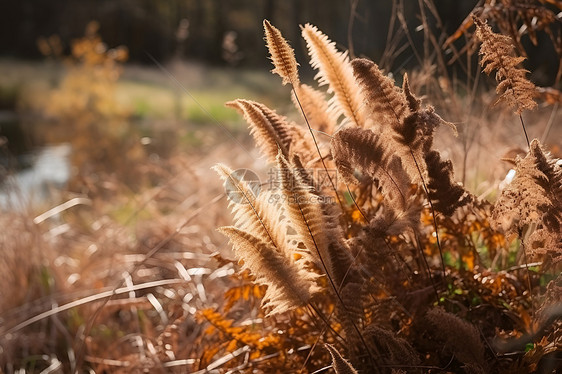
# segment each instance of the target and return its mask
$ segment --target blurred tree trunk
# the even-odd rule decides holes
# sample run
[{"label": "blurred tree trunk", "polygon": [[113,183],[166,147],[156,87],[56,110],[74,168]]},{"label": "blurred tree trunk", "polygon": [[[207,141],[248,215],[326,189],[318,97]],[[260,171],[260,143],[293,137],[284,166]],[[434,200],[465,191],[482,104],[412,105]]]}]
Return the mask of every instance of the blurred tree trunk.
[{"label": "blurred tree trunk", "polygon": [[266,19],[273,23],[274,21],[274,12],[275,14],[274,0],[265,0],[264,11],[264,19]]}]

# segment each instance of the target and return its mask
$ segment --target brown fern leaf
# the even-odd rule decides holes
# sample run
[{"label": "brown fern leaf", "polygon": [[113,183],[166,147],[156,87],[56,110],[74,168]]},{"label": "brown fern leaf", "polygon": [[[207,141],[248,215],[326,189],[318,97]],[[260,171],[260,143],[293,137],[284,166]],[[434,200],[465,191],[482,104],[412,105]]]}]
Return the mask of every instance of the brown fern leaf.
[{"label": "brown fern leaf", "polygon": [[531,143],[531,151],[537,160],[537,167],[543,172],[549,183],[544,187],[550,200],[553,208],[550,216],[545,224],[552,231],[559,229],[559,226],[555,226],[554,218],[555,216],[559,222],[562,208],[562,161],[559,159],[555,159],[550,153],[545,150],[537,139],[534,139]]},{"label": "brown fern leaf", "polygon": [[305,269],[299,262],[295,262],[279,253],[275,248],[248,232],[234,227],[223,227],[218,230],[228,237],[234,248],[238,258],[243,261],[242,269],[248,269],[256,278],[256,282],[268,286],[263,302],[263,306],[269,309],[268,315],[278,314],[308,304],[313,294],[320,290],[315,282],[317,275]]},{"label": "brown fern leaf", "polygon": [[426,174],[426,168],[424,164],[424,156],[432,146],[434,129],[439,125],[446,124],[456,130],[454,125],[445,121],[438,115],[431,106],[421,109],[421,101],[411,92],[406,74],[402,91],[395,86],[393,80],[384,75],[375,63],[366,59],[354,59],[352,63],[354,74],[361,88],[365,103],[365,108],[369,113],[368,117],[372,121],[372,127],[376,127],[376,132],[381,133],[386,142],[395,140],[393,151],[402,158],[404,168],[415,183],[421,182],[421,178]]},{"label": "brown fern leaf", "polygon": [[394,128],[395,132],[395,139],[401,144],[405,145],[416,154],[423,155],[431,149],[433,142],[433,135],[436,128],[440,125],[447,125],[456,133],[456,126],[453,124],[442,119],[435,111],[433,107],[429,105],[425,109],[421,109],[411,113],[399,124]]},{"label": "brown fern leaf", "polygon": [[544,216],[543,222],[546,229],[553,233],[562,233],[562,168],[559,160],[555,160],[549,153],[543,149],[539,141],[535,139],[531,144],[530,153],[532,153],[536,160],[536,166],[545,176],[545,180],[539,179],[536,183],[541,183],[546,195],[550,202],[547,211]]},{"label": "brown fern leaf", "polygon": [[274,111],[259,103],[242,99],[238,99],[227,103],[226,106],[236,109],[243,113],[244,117],[250,126],[250,132],[253,136],[257,144],[265,155],[273,162],[279,150],[288,158],[289,150],[292,138],[290,125],[286,122],[286,118],[279,115]]},{"label": "brown fern leaf", "polygon": [[336,374],[359,374],[348,361],[342,357],[340,353],[330,344],[325,344],[326,349],[328,350],[332,358],[332,366]]},{"label": "brown fern leaf", "polygon": [[337,122],[336,123],[337,114],[331,113],[328,102],[325,99],[325,95],[321,92],[305,84],[302,84],[295,88],[292,97],[294,103],[298,110],[302,109],[312,128],[319,130],[328,134],[332,134],[335,130]]},{"label": "brown fern leaf", "polygon": [[334,43],[314,26],[307,24],[302,28],[302,35],[306,41],[310,57],[310,63],[313,68],[319,70],[316,78],[321,86],[328,84],[329,86],[328,93],[335,93],[329,102],[330,111],[336,114],[337,117],[342,114],[356,126],[364,126],[364,119],[359,111],[361,104],[360,97],[356,89],[352,71],[347,52],[338,52]]},{"label": "brown fern leaf", "polygon": [[316,149],[313,142],[305,129],[292,122],[287,122],[286,117],[281,116],[265,105],[261,103],[254,102],[255,105],[262,113],[270,123],[279,136],[280,140],[288,151],[289,155],[295,152],[298,152],[304,160],[308,161],[316,156]]},{"label": "brown fern leaf", "polygon": [[480,333],[475,326],[453,314],[446,311],[440,308],[434,308],[427,313],[426,317],[431,327],[427,331],[429,335],[442,342],[446,351],[454,354],[456,359],[467,365],[470,373],[479,373],[483,374],[488,372],[484,352],[484,345],[480,337]]},{"label": "brown fern leaf", "polygon": [[349,182],[353,182],[353,174],[356,169],[379,182],[379,186],[393,203],[391,205],[401,211],[406,210],[407,195],[412,181],[402,167],[400,158],[392,154],[379,136],[370,130],[352,127],[344,129],[336,133],[331,142],[333,157],[339,172]]},{"label": "brown fern leaf", "polygon": [[539,141],[535,139],[531,143],[529,151],[525,157],[516,159],[516,174],[513,180],[502,192],[494,207],[492,218],[494,224],[509,233],[521,233],[526,226],[532,224],[538,225],[537,229],[544,228],[554,234],[560,234],[562,223],[562,173],[550,155],[543,150]]},{"label": "brown fern leaf", "polygon": [[319,157],[317,152],[316,147],[312,138],[309,131],[295,124],[290,124],[290,132],[292,140],[290,144],[289,153],[289,157],[292,157],[293,154],[298,154],[301,161],[304,166],[309,167],[313,167],[319,161]]},{"label": "brown fern leaf", "polygon": [[434,110],[433,106],[427,106],[426,108],[418,110],[409,114],[401,123],[394,127],[394,132],[393,137],[397,142],[399,146],[395,150],[402,159],[404,168],[415,183],[422,183],[427,177],[428,172],[425,160],[427,154],[431,151],[435,129],[441,124],[445,124],[451,127],[456,135],[456,126],[443,120]]},{"label": "brown fern leaf", "polygon": [[395,85],[392,79],[384,75],[375,63],[367,59],[354,59],[351,63],[355,78],[361,89],[364,105],[368,118],[375,122],[374,125],[379,126],[390,123],[393,128],[399,125],[410,112],[409,107],[409,102]]},{"label": "brown fern leaf", "polygon": [[526,58],[515,56],[514,46],[510,37],[500,34],[494,33],[489,25],[478,18],[474,16],[473,18],[477,29],[476,34],[482,42],[480,53],[482,57],[481,64],[483,71],[489,74],[496,69],[496,80],[498,83],[496,90],[500,97],[497,101],[503,100],[511,108],[515,108],[515,113],[519,115],[525,110],[533,110],[538,106],[534,100],[537,91],[533,83],[529,81],[526,77],[527,70],[517,67]]},{"label": "brown fern leaf", "polygon": [[277,74],[282,78],[283,85],[290,84],[296,87],[299,85],[298,66],[294,55],[294,51],[283,37],[280,31],[272,25],[268,20],[264,20],[263,23],[266,39],[267,46],[271,55],[271,59],[275,67],[271,72]]},{"label": "brown fern leaf", "polygon": [[[466,18],[452,36],[445,41],[442,49],[446,49],[464,34],[469,40],[462,50],[470,55],[475,51],[473,39],[470,30],[474,24],[474,14],[486,19],[496,25],[500,33],[510,36],[520,55],[525,56],[532,51],[523,45],[522,40],[526,34],[534,45],[538,45],[538,33],[549,36],[553,48],[556,52],[559,60],[562,55],[562,45],[560,41],[560,35],[561,27],[560,18],[557,14],[562,8],[562,2],[558,0],[482,0],[477,6]],[[556,81],[559,81],[562,73],[562,64],[558,63],[558,69]],[[456,52],[451,63],[461,56]]]},{"label": "brown fern leaf", "polygon": [[365,338],[373,345],[378,347],[376,351],[381,352],[385,364],[391,367],[396,366],[414,367],[419,364],[419,359],[415,350],[404,338],[397,337],[395,333],[375,325],[376,324],[371,324],[365,328]]},{"label": "brown fern leaf", "polygon": [[455,136],[459,135],[455,125],[442,119],[435,111],[431,105],[426,106],[423,110],[421,107],[421,100],[416,97],[411,91],[407,74],[404,74],[403,88],[402,92],[408,104],[410,114],[406,116],[398,126],[394,128],[396,132],[395,138],[402,144],[406,145],[416,153],[421,151],[421,154],[428,152],[431,148],[433,140],[433,134],[436,128],[440,125],[446,125],[451,128]]},{"label": "brown fern leaf", "polygon": [[345,275],[351,263],[350,256],[343,243],[343,234],[337,222],[333,222],[334,215],[327,215],[323,212],[325,208],[322,202],[323,196],[312,193],[311,187],[306,184],[293,166],[292,166],[280,152],[277,157],[278,166],[281,176],[281,187],[279,198],[285,202],[285,208],[292,227],[297,233],[311,257],[315,258],[317,267],[322,270],[338,285],[343,284]]},{"label": "brown fern leaf", "polygon": [[233,173],[231,169],[222,164],[217,164],[213,168],[225,183],[225,189],[231,192],[232,196],[229,196],[229,206],[233,212],[235,225],[240,229],[248,231],[260,239],[271,244],[281,252],[290,252],[286,245],[289,238],[285,235],[287,224],[283,217],[282,207],[272,204],[268,200],[267,191],[256,196],[257,191],[247,181],[241,180],[239,176]]},{"label": "brown fern leaf", "polygon": [[461,185],[454,182],[453,173],[453,166],[451,160],[442,161],[439,152],[435,151],[430,151],[425,156],[425,161],[427,166],[429,179],[427,185],[429,198],[432,202],[435,209],[446,216],[451,216],[457,208],[465,205],[471,201],[472,197]]},{"label": "brown fern leaf", "polygon": [[416,97],[411,91],[409,84],[408,76],[407,73],[404,73],[403,80],[403,85],[402,90],[408,104],[408,106],[410,110],[410,112],[415,112],[419,110],[421,106],[421,100]]},{"label": "brown fern leaf", "polygon": [[543,260],[543,269],[547,268],[562,261],[562,232],[555,233],[545,228],[541,228],[534,231],[528,238],[525,243],[525,248],[529,248],[529,254],[532,259],[538,259]]},{"label": "brown fern leaf", "polygon": [[290,163],[295,167],[296,171],[301,178],[305,185],[310,187],[313,193],[319,192],[317,190],[317,184],[315,178],[314,180],[314,175],[311,174],[309,170],[305,168],[298,154],[294,152],[291,156]]},{"label": "brown fern leaf", "polygon": [[504,189],[495,206],[492,217],[496,225],[500,226],[507,232],[522,234],[526,227],[533,225],[537,228],[525,238],[525,247],[529,249],[529,253],[532,257],[544,259],[543,268],[562,260],[562,170],[548,152],[544,151],[539,141],[535,139],[531,142],[531,146],[527,155],[522,159],[518,157],[516,161],[516,174],[510,185]]}]

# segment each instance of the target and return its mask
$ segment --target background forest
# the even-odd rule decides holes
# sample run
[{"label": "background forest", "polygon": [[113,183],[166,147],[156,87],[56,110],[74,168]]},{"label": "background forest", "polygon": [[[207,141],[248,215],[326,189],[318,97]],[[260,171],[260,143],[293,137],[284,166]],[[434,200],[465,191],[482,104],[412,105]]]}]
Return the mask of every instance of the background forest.
[{"label": "background forest", "polygon": [[317,373],[555,373],[562,369],[562,170],[561,155],[562,1],[554,0],[405,1],[145,0],[61,1],[25,0],[0,4],[0,284],[0,373],[127,372],[254,373],[284,372]]}]

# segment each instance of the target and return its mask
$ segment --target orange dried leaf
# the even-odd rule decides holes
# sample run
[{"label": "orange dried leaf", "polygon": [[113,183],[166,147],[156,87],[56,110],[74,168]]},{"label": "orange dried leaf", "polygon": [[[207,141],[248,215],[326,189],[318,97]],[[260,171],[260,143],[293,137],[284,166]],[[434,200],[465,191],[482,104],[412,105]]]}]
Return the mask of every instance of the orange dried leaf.
[{"label": "orange dried leaf", "polygon": [[236,350],[238,345],[238,342],[236,340],[232,340],[227,344],[226,348],[225,348],[227,352],[232,352]]}]

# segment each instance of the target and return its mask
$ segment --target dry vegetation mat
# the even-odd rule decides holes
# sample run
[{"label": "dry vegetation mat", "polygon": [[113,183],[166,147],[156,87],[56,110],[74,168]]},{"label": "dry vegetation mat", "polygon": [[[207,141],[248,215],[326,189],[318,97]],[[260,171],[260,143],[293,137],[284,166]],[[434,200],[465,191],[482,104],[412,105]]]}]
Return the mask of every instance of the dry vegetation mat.
[{"label": "dry vegetation mat", "polygon": [[[528,35],[545,30],[559,43],[555,19],[545,10],[528,18],[519,1],[485,1],[444,44],[451,46],[464,34],[470,41],[465,50],[453,53],[453,60],[478,49],[482,71],[495,77],[497,93],[481,111],[511,110],[496,117],[467,115],[468,120],[481,121],[503,118],[526,146],[501,160],[484,153],[487,169],[504,162],[512,170],[480,194],[467,187],[469,181],[489,174],[471,170],[470,159],[464,156],[462,183],[457,182],[450,150],[438,150],[438,135],[468,139],[486,128],[446,118],[453,109],[475,101],[475,90],[463,97],[445,75],[429,79],[428,69],[396,77],[369,59],[351,57],[311,23],[301,27],[318,85],[305,84],[292,48],[275,26],[264,20],[265,40],[276,73],[289,88],[299,118],[293,120],[261,102],[238,98],[225,104],[242,115],[270,170],[228,145],[207,156],[184,157],[169,150],[165,159],[151,158],[132,136],[119,136],[124,115],[110,98],[118,64],[125,56],[122,50],[95,52],[100,42],[95,31],[73,51],[86,62],[65,79],[64,87],[50,98],[52,114],[72,122],[81,135],[74,163],[81,166],[62,204],[39,215],[12,212],[0,215],[0,279],[6,287],[0,288],[0,372],[194,373],[556,373],[562,369],[562,162],[549,152],[559,145],[530,136],[529,112],[542,105],[559,105],[560,91],[535,87],[522,65],[521,40],[505,31],[523,17]],[[109,162],[115,162],[128,180],[140,181],[141,187],[121,181]],[[511,25],[499,7],[515,9]],[[432,85],[441,89],[441,96],[420,91]],[[103,135],[97,125],[100,119],[112,124]],[[560,1],[531,2],[562,8]],[[232,169],[239,162],[248,162],[247,169]],[[265,183],[250,168],[268,176]],[[501,26],[496,33],[487,20]],[[232,166],[221,163],[211,167],[221,157]],[[494,95],[484,91],[482,102]],[[124,152],[129,156],[115,161]]]}]

